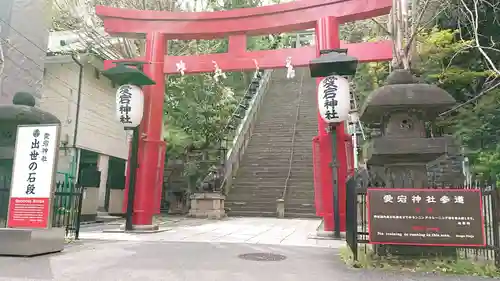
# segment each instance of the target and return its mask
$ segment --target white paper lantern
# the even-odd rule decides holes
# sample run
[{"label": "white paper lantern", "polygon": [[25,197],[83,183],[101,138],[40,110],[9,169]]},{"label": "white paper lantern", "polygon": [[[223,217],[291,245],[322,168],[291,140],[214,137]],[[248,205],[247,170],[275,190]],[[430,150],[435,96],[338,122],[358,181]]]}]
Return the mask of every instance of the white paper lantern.
[{"label": "white paper lantern", "polygon": [[349,83],[347,79],[340,76],[332,75],[322,79],[318,87],[318,106],[320,115],[325,122],[330,123],[339,123],[348,120],[350,109],[350,98]]},{"label": "white paper lantern", "polygon": [[143,115],[144,103],[144,98],[143,93],[141,88],[135,85],[126,84],[121,86],[120,86],[116,92],[116,115],[120,123],[126,128],[134,128],[138,126],[142,120]]}]

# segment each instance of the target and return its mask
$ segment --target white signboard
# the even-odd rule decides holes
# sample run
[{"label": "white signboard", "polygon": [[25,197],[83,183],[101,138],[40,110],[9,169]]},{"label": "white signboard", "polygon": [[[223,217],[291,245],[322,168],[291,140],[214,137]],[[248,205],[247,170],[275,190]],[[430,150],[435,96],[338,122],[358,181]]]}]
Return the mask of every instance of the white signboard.
[{"label": "white signboard", "polygon": [[323,78],[318,87],[318,106],[320,115],[325,122],[330,123],[339,123],[347,120],[349,115],[350,107],[350,100],[349,83],[347,79],[340,76],[333,75]]},{"label": "white signboard", "polygon": [[59,141],[58,139],[59,125],[56,124],[52,125],[39,125],[19,126],[17,132],[16,143],[9,208],[8,223],[8,227],[17,228],[45,228],[50,227],[50,201],[53,189],[55,167]]},{"label": "white signboard", "polygon": [[143,115],[144,103],[144,98],[143,93],[141,88],[135,85],[126,84],[119,87],[116,93],[116,111],[117,117],[120,123],[126,128],[133,128],[138,126],[142,120]]}]

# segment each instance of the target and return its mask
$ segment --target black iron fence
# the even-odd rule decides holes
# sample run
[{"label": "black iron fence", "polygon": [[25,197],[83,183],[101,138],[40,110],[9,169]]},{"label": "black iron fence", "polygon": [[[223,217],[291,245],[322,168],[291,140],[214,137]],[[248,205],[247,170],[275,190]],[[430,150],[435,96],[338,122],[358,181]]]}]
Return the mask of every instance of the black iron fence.
[{"label": "black iron fence", "polygon": [[[372,175],[368,171],[364,170],[358,172],[347,181],[347,186],[346,195],[347,199],[346,206],[346,241],[353,254],[354,261],[358,259],[358,255],[360,250],[367,252],[369,250],[377,251],[377,247],[369,248],[369,218],[367,196],[367,192],[368,188],[386,188],[385,184]],[[473,189],[481,191],[484,222],[484,231],[486,242],[485,247],[455,247],[458,256],[464,258],[476,260],[493,261],[496,266],[500,269],[500,214],[499,205],[500,193],[496,187],[495,180],[490,181],[476,181],[466,184],[450,186],[442,186],[435,184],[430,187],[436,189],[440,188],[449,189]],[[365,246],[360,249],[360,245]]]},{"label": "black iron fence", "polygon": [[[62,181],[56,183],[56,190],[52,202],[52,227],[58,227],[65,228],[66,232],[66,237],[70,239],[79,239],[80,222],[80,218],[82,206],[83,194],[83,188],[77,186],[70,181]],[[0,227],[6,227],[9,204],[10,190],[10,178],[4,178],[0,183]]]}]

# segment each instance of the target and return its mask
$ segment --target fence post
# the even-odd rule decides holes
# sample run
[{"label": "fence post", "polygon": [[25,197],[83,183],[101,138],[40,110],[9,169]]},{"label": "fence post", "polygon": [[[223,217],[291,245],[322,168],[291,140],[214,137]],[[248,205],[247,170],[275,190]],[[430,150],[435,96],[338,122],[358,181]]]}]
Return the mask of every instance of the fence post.
[{"label": "fence post", "polygon": [[495,182],[492,183],[491,198],[491,206],[493,235],[494,257],[494,262],[496,267],[500,269],[500,241],[499,220],[497,210],[498,205],[499,205],[497,200],[499,195]]},{"label": "fence post", "polygon": [[79,238],[80,227],[81,221],[81,215],[83,199],[84,191],[84,187],[81,187],[80,184],[76,183],[75,185],[77,190],[79,191],[78,205],[77,208],[77,215],[75,224],[75,240],[78,240]]},{"label": "fence post", "polygon": [[346,183],[346,241],[353,254],[353,259],[355,262],[358,261],[358,240],[357,209],[357,202],[356,180],[355,176],[351,176]]}]

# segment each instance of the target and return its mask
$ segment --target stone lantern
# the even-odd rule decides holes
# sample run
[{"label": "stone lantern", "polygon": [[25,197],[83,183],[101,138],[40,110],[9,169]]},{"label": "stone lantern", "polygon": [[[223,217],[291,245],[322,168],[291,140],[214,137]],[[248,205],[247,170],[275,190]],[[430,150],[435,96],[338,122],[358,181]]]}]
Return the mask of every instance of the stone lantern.
[{"label": "stone lantern", "polygon": [[[53,114],[35,107],[35,99],[32,94],[24,92],[17,92],[14,97],[12,104],[0,105],[0,190],[6,191],[11,189],[11,179],[14,161],[17,132],[17,126],[22,125],[45,124],[61,124],[60,120]],[[59,252],[63,250],[65,245],[65,228],[56,227],[40,228],[3,228],[2,218],[7,220],[8,207],[10,200],[10,196],[0,196],[0,255],[21,256],[31,256]],[[50,224],[50,218],[53,210],[49,208],[48,215]],[[57,148],[55,151],[57,158]]]},{"label": "stone lantern", "polygon": [[434,85],[420,83],[406,70],[396,70],[389,75],[386,85],[379,88],[370,94],[361,110],[360,120],[366,123],[380,126],[380,134],[373,137],[365,149],[366,164],[372,167],[377,176],[383,179],[387,188],[428,188],[428,180],[426,164],[447,153],[455,153],[452,136],[434,136],[428,133],[426,126],[427,122],[435,120],[438,114],[452,107],[456,101],[452,96],[442,89]]},{"label": "stone lantern", "polygon": [[[10,188],[13,165],[17,129],[18,125],[33,124],[60,124],[60,120],[54,115],[35,107],[35,97],[29,93],[23,92],[19,92],[15,94],[12,104],[4,104],[0,105],[0,190],[9,190]],[[3,226],[4,219],[6,219],[9,202],[9,196],[0,196],[0,227]]]},{"label": "stone lantern", "polygon": [[12,172],[12,166],[14,157],[15,145],[17,126],[25,124],[61,124],[60,120],[54,115],[35,107],[35,97],[29,93],[23,92],[18,92],[15,95],[11,104],[0,105],[0,172],[8,170],[5,175],[10,176]]}]

